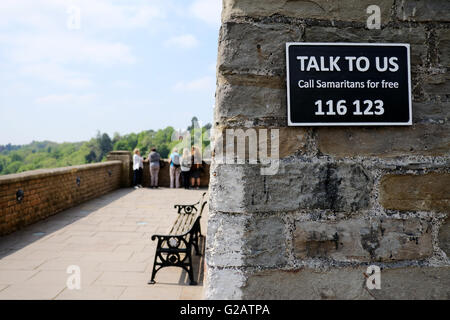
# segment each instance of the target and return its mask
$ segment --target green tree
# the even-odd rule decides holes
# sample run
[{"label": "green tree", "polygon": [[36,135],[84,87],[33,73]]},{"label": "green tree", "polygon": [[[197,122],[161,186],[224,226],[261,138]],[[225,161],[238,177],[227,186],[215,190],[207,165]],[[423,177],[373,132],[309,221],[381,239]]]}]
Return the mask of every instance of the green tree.
[{"label": "green tree", "polygon": [[24,159],[16,152],[12,152],[14,153],[11,153],[10,158],[11,156],[11,162],[20,162]]},{"label": "green tree", "polygon": [[189,132],[195,128],[198,128],[198,118],[194,116],[191,120],[191,125],[187,127],[187,131],[189,131]]},{"label": "green tree", "polygon": [[113,145],[117,143],[121,138],[120,134],[117,132],[116,131],[113,135],[112,143]]},{"label": "green tree", "polygon": [[22,164],[22,162],[18,161],[13,162],[9,163],[5,170],[5,174],[10,174],[19,172],[19,170]]},{"label": "green tree", "polygon": [[[141,148],[141,155],[147,155],[151,147],[155,147],[163,158],[167,158],[170,152],[175,146],[180,144],[176,136],[174,128],[169,126],[163,129],[142,131],[138,133],[130,133],[122,136],[118,133],[115,133],[112,140],[107,133],[103,133],[98,132],[96,136],[88,141],[71,143],[56,143],[49,141],[33,141],[27,145],[16,146],[11,144],[5,145],[0,145],[0,174],[9,174],[33,169],[61,167],[103,161],[110,150],[125,150],[132,151],[136,147]],[[201,139],[205,134],[210,127],[210,123],[202,128],[200,134],[196,129],[196,133]],[[196,127],[197,118],[193,117],[191,123],[192,128]],[[202,139],[204,148],[210,142],[205,139]],[[182,141],[187,143],[185,147],[190,148],[189,141]]]},{"label": "green tree", "polygon": [[113,148],[113,144],[110,138],[107,133],[103,133],[99,141],[99,145],[101,152],[101,158],[105,157]]}]

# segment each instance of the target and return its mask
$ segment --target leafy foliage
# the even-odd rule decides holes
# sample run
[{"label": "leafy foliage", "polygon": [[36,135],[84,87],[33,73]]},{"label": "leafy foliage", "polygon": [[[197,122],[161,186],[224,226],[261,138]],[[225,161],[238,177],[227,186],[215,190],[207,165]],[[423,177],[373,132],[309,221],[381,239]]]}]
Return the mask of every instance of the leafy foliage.
[{"label": "leafy foliage", "polygon": [[[107,133],[103,133],[98,132],[95,138],[85,142],[65,143],[57,143],[49,141],[35,141],[26,145],[0,145],[0,175],[10,174],[15,173],[43,168],[53,168],[105,161],[108,153],[113,150],[125,150],[132,151],[136,148],[139,148],[142,156],[147,156],[151,148],[155,147],[160,154],[162,158],[167,158],[171,150],[181,142],[177,140],[177,133],[174,128],[169,126],[164,129],[143,131],[139,133],[131,133],[122,136],[115,132],[112,140]],[[196,120],[195,116],[191,121],[192,125],[188,127],[192,138],[194,135],[193,124]],[[202,128],[203,135],[212,125],[208,124]],[[209,146],[209,141],[203,141],[203,147]]]}]

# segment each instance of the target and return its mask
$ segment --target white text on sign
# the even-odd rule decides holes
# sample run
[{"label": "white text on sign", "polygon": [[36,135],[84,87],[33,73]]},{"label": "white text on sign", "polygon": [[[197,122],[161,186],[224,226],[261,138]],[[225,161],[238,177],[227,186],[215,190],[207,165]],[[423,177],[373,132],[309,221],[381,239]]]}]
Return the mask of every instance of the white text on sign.
[{"label": "white text on sign", "polygon": [[[340,56],[331,56],[327,57],[321,56],[318,57],[314,56],[296,56],[297,60],[299,60],[300,68],[302,72],[318,71],[319,72],[340,72],[345,65],[347,70],[351,72],[356,71],[361,72],[365,72],[369,70],[371,66],[371,62],[369,58],[364,56],[359,57],[353,56],[345,56],[342,60]],[[378,72],[396,72],[399,70],[398,59],[397,57],[375,57],[375,65]]]}]

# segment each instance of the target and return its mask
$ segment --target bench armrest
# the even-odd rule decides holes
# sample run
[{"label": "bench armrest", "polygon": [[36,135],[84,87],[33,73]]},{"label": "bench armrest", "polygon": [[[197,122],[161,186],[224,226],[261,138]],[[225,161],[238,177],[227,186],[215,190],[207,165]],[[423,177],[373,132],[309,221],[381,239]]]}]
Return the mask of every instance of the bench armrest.
[{"label": "bench armrest", "polygon": [[157,240],[155,239],[158,238],[158,240],[167,240],[171,238],[172,237],[174,236],[167,235],[163,235],[155,234],[151,236],[151,240],[153,241]]},{"label": "bench armrest", "polygon": [[[185,235],[159,235],[155,234],[150,238],[154,241],[157,237],[158,239],[157,251],[160,250],[185,250],[179,247],[183,244],[187,249],[189,246],[189,242],[185,237]],[[168,247],[165,249],[162,248],[161,245],[164,241],[166,246]]]}]

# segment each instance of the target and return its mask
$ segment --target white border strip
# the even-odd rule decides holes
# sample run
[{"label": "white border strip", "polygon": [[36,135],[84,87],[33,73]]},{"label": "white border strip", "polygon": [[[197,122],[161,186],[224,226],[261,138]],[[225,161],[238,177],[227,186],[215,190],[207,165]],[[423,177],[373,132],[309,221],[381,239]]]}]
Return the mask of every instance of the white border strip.
[{"label": "white border strip", "polygon": [[[288,126],[401,126],[412,125],[412,101],[411,78],[410,48],[410,44],[400,43],[351,43],[335,42],[331,43],[321,42],[286,42],[286,70],[287,92],[287,112]],[[363,122],[349,122],[331,123],[327,122],[319,123],[295,123],[291,121],[290,114],[290,90],[289,67],[289,47],[292,45],[299,45],[314,46],[318,45],[327,46],[403,46],[407,48],[408,83],[409,99],[409,122],[381,122],[377,123],[371,122],[367,123]]]}]

